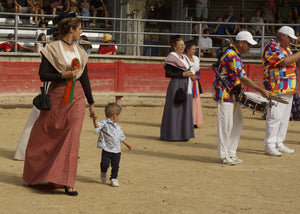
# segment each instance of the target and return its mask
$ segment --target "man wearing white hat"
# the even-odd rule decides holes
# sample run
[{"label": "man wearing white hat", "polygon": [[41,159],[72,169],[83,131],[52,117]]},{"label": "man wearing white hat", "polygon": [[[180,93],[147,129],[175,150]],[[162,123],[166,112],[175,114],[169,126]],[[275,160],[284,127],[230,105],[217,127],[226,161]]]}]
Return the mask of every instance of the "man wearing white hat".
[{"label": "man wearing white hat", "polygon": [[266,154],[273,156],[279,156],[283,153],[289,154],[294,153],[294,150],[287,147],[283,144],[286,136],[289,120],[292,104],[293,96],[296,92],[297,82],[297,68],[300,68],[300,52],[293,54],[289,47],[291,42],[297,38],[292,28],[288,26],[284,26],[279,29],[275,40],[272,40],[265,46],[262,57],[264,80],[264,85],[266,90],[287,100],[289,104],[285,104],[274,101],[277,104],[268,109],[266,117],[266,136],[264,141]]},{"label": "man wearing white hat", "polygon": [[242,129],[243,122],[240,104],[237,101],[236,95],[232,93],[242,83],[248,87],[261,93],[263,97],[269,98],[270,93],[257,85],[250,78],[246,77],[246,73],[241,59],[241,55],[247,53],[253,45],[257,45],[257,42],[253,40],[252,34],[247,31],[241,31],[236,35],[235,42],[229,46],[219,60],[218,71],[217,71],[230,89],[230,91],[228,90],[217,75],[216,76],[214,81],[213,98],[217,103],[218,112],[217,121],[218,142],[217,143],[219,162],[223,164],[233,165],[237,163],[242,163],[243,161],[237,157],[236,153]]}]

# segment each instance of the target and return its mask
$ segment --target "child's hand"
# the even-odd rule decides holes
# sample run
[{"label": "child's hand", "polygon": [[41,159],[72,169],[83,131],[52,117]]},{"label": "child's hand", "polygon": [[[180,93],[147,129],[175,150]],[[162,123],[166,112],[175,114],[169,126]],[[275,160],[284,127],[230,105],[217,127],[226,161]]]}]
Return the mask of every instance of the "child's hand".
[{"label": "child's hand", "polygon": [[130,151],[132,148],[132,146],[128,144],[126,144],[126,146]]}]

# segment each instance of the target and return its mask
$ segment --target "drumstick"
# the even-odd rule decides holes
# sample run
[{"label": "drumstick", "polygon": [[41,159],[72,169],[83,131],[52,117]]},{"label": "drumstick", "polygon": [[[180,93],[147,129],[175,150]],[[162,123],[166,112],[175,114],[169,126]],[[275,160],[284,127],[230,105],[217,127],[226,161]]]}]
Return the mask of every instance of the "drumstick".
[{"label": "drumstick", "polygon": [[213,70],[216,74],[221,82],[227,89],[231,94],[231,90],[227,84],[225,83],[224,78],[223,80],[220,74],[216,69],[217,66],[218,68],[217,64],[212,64],[212,68]]},{"label": "drumstick", "polygon": [[278,102],[285,103],[283,104],[288,104],[288,102],[283,98],[276,95],[270,95],[270,99],[272,99]]},{"label": "drumstick", "polygon": [[300,47],[300,44],[289,44],[295,47]]}]

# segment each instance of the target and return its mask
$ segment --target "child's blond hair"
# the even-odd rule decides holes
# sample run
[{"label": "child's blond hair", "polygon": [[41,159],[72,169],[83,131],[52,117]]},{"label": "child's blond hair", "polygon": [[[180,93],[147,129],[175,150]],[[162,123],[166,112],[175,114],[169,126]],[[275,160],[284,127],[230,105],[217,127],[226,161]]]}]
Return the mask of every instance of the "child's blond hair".
[{"label": "child's blond hair", "polygon": [[105,114],[107,118],[111,118],[112,116],[116,114],[117,115],[119,115],[120,114],[122,110],[121,106],[115,103],[109,103],[105,108]]}]

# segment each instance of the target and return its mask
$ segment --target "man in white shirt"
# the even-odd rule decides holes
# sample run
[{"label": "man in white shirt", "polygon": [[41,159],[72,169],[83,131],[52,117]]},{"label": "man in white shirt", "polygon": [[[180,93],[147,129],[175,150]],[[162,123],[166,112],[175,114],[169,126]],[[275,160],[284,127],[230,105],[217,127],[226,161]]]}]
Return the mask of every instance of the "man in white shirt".
[{"label": "man in white shirt", "polygon": [[201,37],[200,42],[201,42],[200,46],[201,44],[201,57],[216,57],[216,53],[212,51],[212,40],[209,36],[208,38],[209,33],[209,29],[205,29],[203,32],[205,35]]}]

